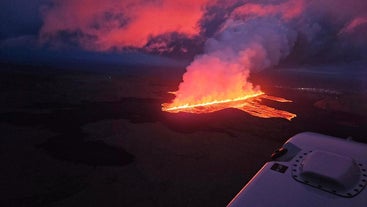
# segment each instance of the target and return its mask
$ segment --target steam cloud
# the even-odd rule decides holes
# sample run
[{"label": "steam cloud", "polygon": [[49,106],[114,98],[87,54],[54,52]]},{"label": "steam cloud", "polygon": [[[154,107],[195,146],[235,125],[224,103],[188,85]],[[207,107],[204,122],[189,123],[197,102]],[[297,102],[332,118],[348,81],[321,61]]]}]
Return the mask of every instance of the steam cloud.
[{"label": "steam cloud", "polygon": [[183,81],[179,86],[179,90],[175,93],[176,97],[172,105],[180,105],[180,103],[203,103],[221,100],[233,99],[240,97],[257,90],[251,83],[247,81],[250,71],[259,70],[278,64],[280,60],[288,56],[295,43],[298,34],[288,25],[288,21],[301,13],[302,2],[292,3],[287,3],[274,6],[268,6],[262,7],[256,4],[246,4],[235,9],[216,35],[212,38],[208,39],[205,46],[205,54],[196,57],[193,63],[188,67],[186,72],[183,77]]},{"label": "steam cloud", "polygon": [[[221,100],[233,99],[243,96],[247,93],[258,90],[258,88],[254,88],[251,83],[247,81],[251,71],[256,71],[271,67],[278,64],[281,60],[286,58],[296,46],[298,40],[302,44],[310,43],[309,50],[315,54],[319,51],[327,46],[329,37],[324,37],[319,34],[328,35],[332,35],[332,29],[323,30],[323,22],[315,21],[324,18],[333,18],[337,17],[335,11],[322,8],[322,4],[316,6],[313,1],[309,4],[302,0],[294,0],[276,4],[260,4],[248,3],[234,9],[215,36],[207,40],[204,55],[197,56],[193,62],[189,65],[177,92],[175,93],[176,97],[171,105],[175,106],[179,106],[185,103],[198,104]],[[335,28],[341,28],[339,33],[343,35],[354,32],[356,27],[366,24],[366,18],[362,17],[351,18],[352,13],[347,9],[341,17],[347,19],[351,19],[349,23],[334,21]],[[308,16],[316,10],[324,10],[314,16]],[[314,41],[322,39],[320,43]]]},{"label": "steam cloud", "polygon": [[[150,49],[169,50],[166,44],[172,40],[173,34],[180,34],[189,39],[195,37],[209,35],[204,46],[204,54],[196,56],[193,62],[189,65],[177,92],[174,103],[200,103],[238,97],[238,91],[256,91],[259,90],[247,81],[251,71],[259,71],[276,65],[286,58],[301,61],[322,59],[326,60],[341,57],[346,59],[351,58],[367,58],[367,0],[349,0],[347,4],[342,0],[320,0],[316,1],[298,0],[261,0],[257,1],[225,0],[219,0],[215,2],[207,0],[180,0],[176,1],[164,0],[109,0],[105,1],[93,0],[54,0],[52,5],[43,10],[44,24],[40,33],[42,42],[55,43],[70,41],[76,43],[87,49],[101,51],[133,47]],[[162,36],[167,36],[152,44],[147,44],[153,39]]]},{"label": "steam cloud", "polygon": [[[40,31],[40,41],[55,46],[68,44],[80,46],[87,50],[104,51],[128,48],[144,48],[148,51],[172,51],[168,43],[174,42],[177,37],[191,39],[201,36],[203,40],[207,38],[206,52],[213,50],[213,39],[219,42],[225,39],[225,43],[230,43],[233,34],[233,40],[242,44],[242,39],[246,42],[249,37],[244,37],[239,41],[238,33],[230,31],[236,30],[234,24],[240,24],[237,28],[250,27],[243,24],[257,24],[253,21],[262,22],[259,26],[265,27],[270,24],[279,25],[279,29],[288,34],[281,34],[287,37],[292,45],[282,49],[285,54],[290,53],[293,60],[307,61],[317,59],[348,57],[357,58],[365,57],[367,52],[367,0],[351,0],[347,3],[342,0],[320,0],[316,1],[294,0],[260,0],[256,1],[248,0],[219,0],[215,1],[203,0],[180,0],[176,1],[162,0],[108,0],[104,1],[96,0],[51,0],[52,3],[42,8],[43,25]],[[248,31],[242,31],[244,36],[254,32]],[[279,61],[271,59],[271,64],[265,67],[275,64]],[[181,48],[184,53],[188,48]],[[270,26],[276,31],[275,25]],[[262,28],[256,31],[261,33]],[[284,58],[282,53],[280,60]],[[259,68],[263,66],[255,66]]]}]

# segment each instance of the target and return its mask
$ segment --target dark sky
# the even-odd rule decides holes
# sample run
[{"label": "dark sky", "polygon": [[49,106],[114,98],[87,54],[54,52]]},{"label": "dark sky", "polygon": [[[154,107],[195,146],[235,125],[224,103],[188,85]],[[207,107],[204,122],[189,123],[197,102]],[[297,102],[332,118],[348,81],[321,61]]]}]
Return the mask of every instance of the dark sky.
[{"label": "dark sky", "polygon": [[29,1],[21,0],[4,0],[0,2],[1,13],[0,14],[1,23],[0,28],[0,39],[4,39],[14,37],[26,35],[37,35],[39,30],[42,25],[42,19],[40,13],[40,9],[42,4],[49,1],[47,0],[27,0]]},{"label": "dark sky", "polygon": [[[221,35],[227,34],[226,38],[237,42],[246,39],[245,35],[237,39],[230,33],[230,29],[223,32],[234,21],[249,24],[249,19],[269,19],[269,23],[277,19],[292,31],[287,36],[293,35],[295,39],[286,55],[280,59],[304,62],[323,61],[347,61],[364,60],[367,56],[367,4],[365,0],[350,0],[347,5],[343,0],[328,0],[312,1],[296,0],[292,1],[282,0],[266,0],[258,1],[228,0],[210,1],[206,0],[172,1],[161,0],[151,1],[77,0],[2,0],[0,4],[1,9],[0,16],[0,61],[35,62],[63,60],[77,57],[84,60],[96,60],[118,62],[155,62],[165,64],[176,64],[170,58],[178,59],[183,57],[188,59],[208,49],[208,45],[212,40],[221,41]],[[279,31],[276,27],[274,32]]]}]

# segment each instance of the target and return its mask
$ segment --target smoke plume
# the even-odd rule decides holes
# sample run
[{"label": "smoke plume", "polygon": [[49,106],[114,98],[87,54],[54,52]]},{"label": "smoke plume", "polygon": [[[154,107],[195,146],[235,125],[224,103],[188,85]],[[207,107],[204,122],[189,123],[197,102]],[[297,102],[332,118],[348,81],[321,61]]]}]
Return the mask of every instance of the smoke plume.
[{"label": "smoke plume", "polygon": [[251,71],[261,70],[268,67],[278,64],[280,60],[288,56],[295,43],[298,34],[288,25],[290,20],[301,13],[302,2],[299,3],[287,3],[274,6],[271,5],[263,7],[256,4],[246,4],[235,9],[214,37],[207,40],[205,47],[205,54],[196,57],[194,61],[187,67],[187,71],[183,77],[183,81],[179,86],[179,90],[175,93],[176,97],[173,102],[173,106],[179,106],[185,103],[194,104],[199,104],[221,100],[234,99],[245,96],[259,90],[255,87],[247,80]]},{"label": "smoke plume", "polygon": [[[355,29],[366,23],[366,18],[358,16],[367,10],[352,11],[348,6],[342,14],[331,7],[323,7],[328,1],[308,2],[303,0],[293,0],[291,1],[262,1],[262,3],[247,3],[237,7],[233,10],[213,37],[208,39],[205,46],[203,55],[198,55],[188,67],[183,77],[183,81],[179,86],[176,96],[171,105],[173,107],[179,107],[186,104],[194,105],[225,100],[233,100],[239,97],[244,97],[259,90],[248,81],[249,76],[252,71],[259,71],[276,65],[291,54],[297,44],[306,49],[303,53],[303,59],[321,53],[326,47],[339,47],[333,41],[338,41],[338,34],[347,35],[354,33]],[[332,51],[327,55],[332,56]]]},{"label": "smoke plume", "polygon": [[195,104],[237,98],[260,90],[254,86],[248,80],[250,73],[272,67],[278,64],[283,60],[305,62],[324,61],[359,58],[367,58],[367,2],[363,0],[351,0],[346,3],[342,0],[320,0],[316,1],[298,0],[261,0],[257,1],[227,0],[210,1],[206,0],[181,0],[177,1],[161,0],[109,0],[105,1],[93,0],[53,0],[51,6],[46,7],[43,12],[44,24],[40,32],[42,42],[55,43],[69,41],[90,50],[102,51],[135,47],[144,48],[148,51],[156,50],[161,51],[171,51],[168,45],[176,36],[191,39],[200,35],[206,39],[202,54],[195,57],[193,62],[189,65],[176,94],[173,105],[188,104]]},{"label": "smoke plume", "polygon": [[[220,0],[213,1],[205,0],[181,0],[177,1],[161,0],[108,0],[104,1],[96,0],[50,0],[51,3],[42,7],[43,25],[38,35],[42,43],[54,46],[72,45],[89,50],[104,51],[119,50],[129,48],[144,48],[147,52],[155,51],[168,53],[173,51],[172,42],[181,47],[180,51],[184,53],[191,47],[198,47],[202,44],[193,44],[182,39],[196,41],[197,39],[212,42],[214,38],[219,42],[223,39],[225,33],[227,39],[234,38],[238,39],[237,34],[231,32],[235,24],[254,24],[254,20],[264,22],[260,26],[267,26],[266,21],[269,20],[269,24],[277,24],[282,28],[297,34],[282,34],[293,41],[293,48],[284,48],[285,52],[291,54],[288,59],[305,62],[319,60],[329,61],[330,59],[337,60],[341,58],[359,58],[366,56],[367,40],[367,1],[361,0],[351,0],[347,3],[343,0],[314,0],[310,1],[300,0]],[[206,43],[204,49],[210,52],[210,43]],[[259,28],[257,32],[263,32]],[[248,37],[242,37],[247,41]],[[202,51],[199,47],[196,51]],[[245,34],[254,32],[249,31]]]}]

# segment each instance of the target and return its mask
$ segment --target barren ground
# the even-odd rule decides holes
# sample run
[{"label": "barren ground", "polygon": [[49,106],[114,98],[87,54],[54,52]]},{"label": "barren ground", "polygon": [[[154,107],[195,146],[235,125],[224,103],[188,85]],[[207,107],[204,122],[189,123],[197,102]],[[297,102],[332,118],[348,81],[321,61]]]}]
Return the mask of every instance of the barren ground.
[{"label": "barren ground", "polygon": [[[313,131],[341,137],[353,137],[356,141],[367,142],[366,105],[366,95],[359,91],[355,93],[345,92],[338,94],[296,90],[284,87],[278,87],[277,83],[270,83],[269,77],[256,78],[267,93],[294,100],[294,103],[277,103],[270,101],[265,104],[295,113],[299,116],[290,122],[282,119],[263,119],[254,117],[235,109],[228,109],[210,114],[199,115],[185,114],[168,114],[160,110],[160,104],[173,98],[166,92],[175,90],[183,72],[177,72],[173,69],[157,69],[153,72],[142,71],[121,73],[80,72],[25,66],[3,65],[0,76],[0,129],[1,133],[0,160],[2,164],[0,175],[0,206],[109,206],[225,206],[261,167],[268,160],[270,154],[290,137],[297,133],[305,131]],[[298,83],[296,78],[288,79],[283,76],[275,76],[274,80],[285,85]]]}]

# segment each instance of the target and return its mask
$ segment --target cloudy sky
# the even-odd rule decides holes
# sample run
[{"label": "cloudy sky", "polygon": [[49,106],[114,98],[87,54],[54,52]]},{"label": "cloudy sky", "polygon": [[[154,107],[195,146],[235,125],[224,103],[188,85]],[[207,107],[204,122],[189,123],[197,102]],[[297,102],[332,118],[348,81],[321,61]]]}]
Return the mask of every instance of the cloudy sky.
[{"label": "cloudy sky", "polygon": [[[35,59],[40,60],[52,57],[63,58],[68,58],[77,56],[96,59],[100,53],[100,58],[106,60],[120,58],[115,54],[138,53],[145,53],[144,58],[189,57],[218,50],[225,50],[229,44],[234,49],[240,42],[242,46],[233,52],[237,53],[256,43],[266,51],[266,58],[269,63],[260,67],[270,67],[286,59],[300,62],[329,61],[348,61],[365,59],[367,55],[367,2],[363,0],[350,0],[347,4],[342,0],[320,0],[316,1],[296,0],[266,0],[256,1],[234,0],[220,0],[216,1],[202,0],[180,0],[176,1],[162,0],[9,0],[3,0],[0,4],[2,11],[0,15],[0,60],[10,60]],[[270,41],[257,41],[260,37]],[[264,33],[272,35],[264,37]]]}]

